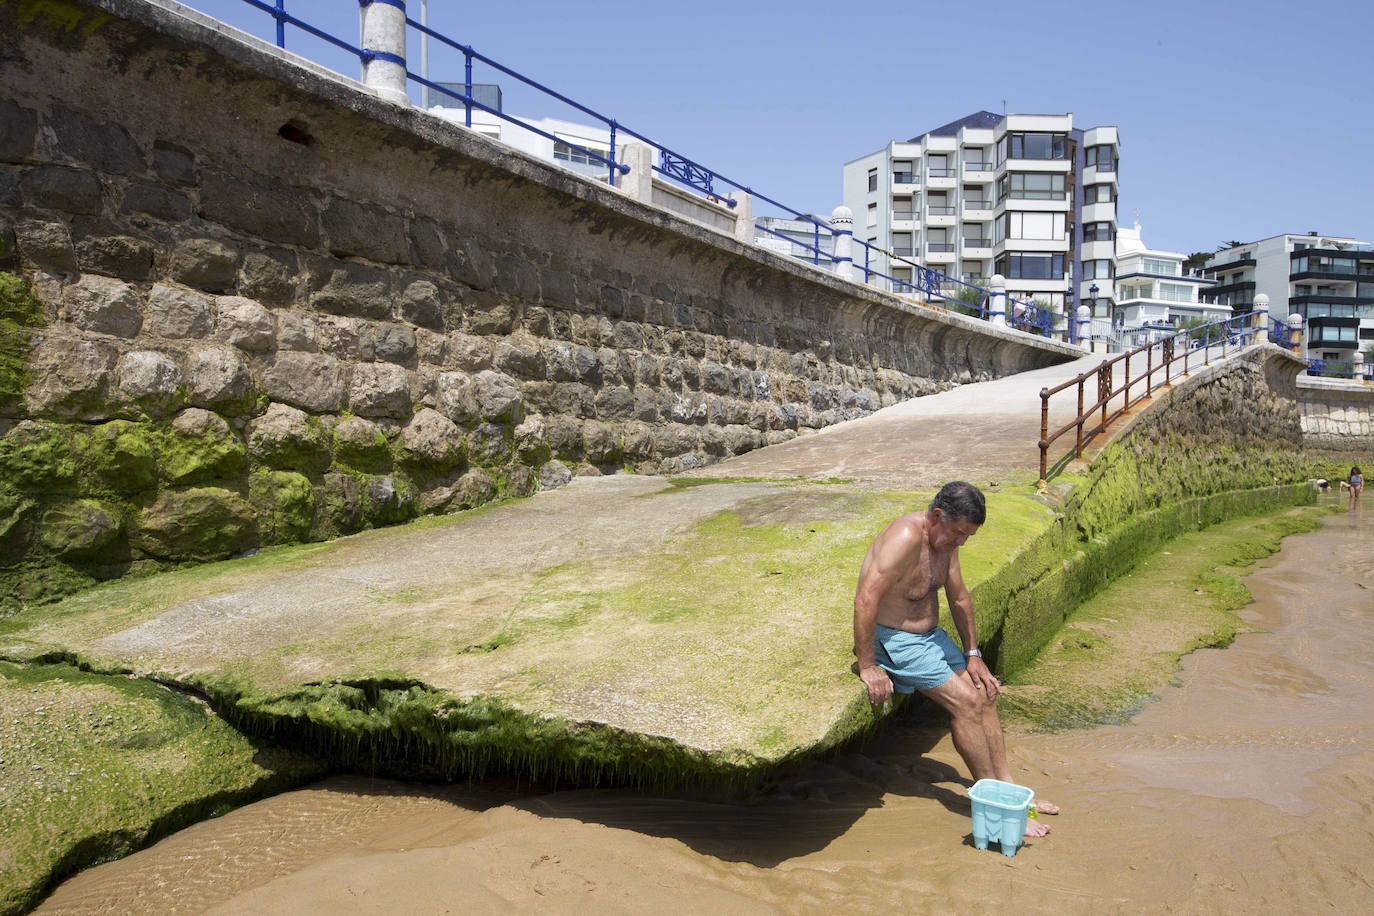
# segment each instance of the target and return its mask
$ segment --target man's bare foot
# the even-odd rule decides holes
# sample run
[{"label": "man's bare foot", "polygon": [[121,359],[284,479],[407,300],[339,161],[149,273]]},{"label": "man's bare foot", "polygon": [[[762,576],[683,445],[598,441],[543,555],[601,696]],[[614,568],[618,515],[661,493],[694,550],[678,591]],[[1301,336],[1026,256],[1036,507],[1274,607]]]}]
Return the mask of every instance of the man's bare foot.
[{"label": "man's bare foot", "polygon": [[1024,836],[1032,838],[1043,837],[1049,833],[1051,828],[1037,820],[1033,819],[1028,819]]},{"label": "man's bare foot", "polygon": [[1033,802],[1038,813],[1050,815],[1058,815],[1061,809],[1058,805],[1043,799],[1037,799]]}]

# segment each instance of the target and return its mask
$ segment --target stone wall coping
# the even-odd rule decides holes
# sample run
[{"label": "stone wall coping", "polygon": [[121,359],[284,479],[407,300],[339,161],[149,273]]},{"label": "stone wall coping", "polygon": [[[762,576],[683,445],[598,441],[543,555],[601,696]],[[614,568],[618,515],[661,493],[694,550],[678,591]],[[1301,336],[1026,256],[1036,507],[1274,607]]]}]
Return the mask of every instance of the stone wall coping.
[{"label": "stone wall coping", "polygon": [[741,243],[725,232],[693,222],[662,208],[629,198],[622,191],[558,167],[417,108],[381,99],[367,87],[170,0],[85,0],[90,6],[144,26],[173,39],[206,49],[252,70],[434,144],[583,201],[600,205],[622,216],[680,235],[847,296],[998,340],[1048,351],[1072,360],[1085,354],[1084,348],[1041,337],[1012,328],[1005,328],[940,308],[918,304],[885,292],[820,272],[801,262],[750,244]]},{"label": "stone wall coping", "polygon": [[1306,389],[1316,391],[1328,391],[1374,399],[1374,386],[1362,381],[1347,379],[1330,378],[1299,375],[1297,379],[1297,384],[1300,389]]}]

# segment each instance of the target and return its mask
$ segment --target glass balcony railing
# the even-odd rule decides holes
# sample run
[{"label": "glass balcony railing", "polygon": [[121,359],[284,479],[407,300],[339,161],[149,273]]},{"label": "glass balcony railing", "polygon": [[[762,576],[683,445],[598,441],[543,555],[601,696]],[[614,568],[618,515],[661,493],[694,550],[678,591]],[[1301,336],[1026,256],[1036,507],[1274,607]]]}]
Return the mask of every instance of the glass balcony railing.
[{"label": "glass balcony railing", "polygon": [[932,254],[941,253],[951,253],[955,251],[955,246],[950,243],[929,243],[927,246],[927,252]]},{"label": "glass balcony railing", "polygon": [[956,177],[956,170],[947,168],[929,168],[927,174],[929,178],[951,178]]},{"label": "glass balcony railing", "polygon": [[916,218],[913,211],[894,211],[891,218],[896,221],[910,221]]},{"label": "glass balcony railing", "polygon": [[993,202],[989,200],[966,200],[964,203],[965,210],[992,210],[994,206]]},{"label": "glass balcony railing", "polygon": [[971,238],[963,240],[964,248],[975,248],[980,249],[993,247],[992,239],[988,238]]},{"label": "glass balcony railing", "polygon": [[915,172],[893,171],[893,180],[894,184],[917,184],[919,181],[919,175]]},{"label": "glass balcony railing", "polygon": [[927,214],[934,216],[947,216],[954,215],[956,211],[954,207],[946,206],[931,206],[927,207]]},{"label": "glass balcony railing", "polygon": [[910,257],[915,256],[916,252],[913,246],[894,246],[892,250],[892,254],[903,257]]},{"label": "glass balcony railing", "polygon": [[995,168],[994,163],[985,161],[981,162],[975,162],[972,161],[963,163],[965,172],[991,172]]}]

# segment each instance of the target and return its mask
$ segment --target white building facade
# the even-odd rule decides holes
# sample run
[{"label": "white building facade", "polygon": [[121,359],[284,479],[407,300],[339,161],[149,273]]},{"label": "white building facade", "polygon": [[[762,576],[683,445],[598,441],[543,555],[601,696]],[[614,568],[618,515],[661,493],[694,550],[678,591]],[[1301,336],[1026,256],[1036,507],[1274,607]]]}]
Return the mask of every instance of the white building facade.
[{"label": "white building facade", "polygon": [[1304,352],[1307,357],[1352,362],[1357,352],[1374,343],[1374,245],[1351,238],[1313,234],[1285,234],[1220,250],[1202,271],[1217,283],[1203,293],[1203,300],[1239,313],[1251,311],[1256,294],[1268,295],[1270,316],[1285,321],[1291,313],[1304,318]]},{"label": "white building facade", "polygon": [[1229,307],[1202,302],[1200,293],[1214,285],[1214,280],[1188,274],[1183,265],[1188,256],[1178,252],[1149,249],[1143,243],[1140,226],[1136,224],[1133,228],[1120,228],[1117,234],[1116,249],[1115,305],[1113,315],[1114,336],[1125,347],[1139,346],[1175,332],[1178,328],[1224,320],[1233,315]]},{"label": "white building facade", "polygon": [[[1074,128],[1072,115],[997,114],[981,111],[903,142],[899,140],[844,165],[844,202],[854,213],[854,237],[965,282],[985,286],[993,273],[1005,276],[1010,296],[1041,300],[1060,312],[1089,303],[1098,317],[1110,317],[1115,271],[1116,208],[1119,141],[1116,127]],[[901,281],[911,280],[912,269],[898,260],[870,255],[870,267]],[[862,277],[864,250],[856,245],[855,270]],[[1090,302],[1089,288],[1098,286],[1097,302]]]}]

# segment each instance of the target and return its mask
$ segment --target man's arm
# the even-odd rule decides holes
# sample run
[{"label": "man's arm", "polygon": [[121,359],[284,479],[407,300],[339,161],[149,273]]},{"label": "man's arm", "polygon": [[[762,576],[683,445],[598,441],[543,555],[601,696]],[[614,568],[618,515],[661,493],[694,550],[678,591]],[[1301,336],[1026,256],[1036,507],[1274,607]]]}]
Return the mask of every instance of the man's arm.
[{"label": "man's arm", "polygon": [[987,696],[996,697],[1000,692],[1000,684],[980,656],[967,657],[967,653],[977,648],[973,608],[971,596],[962,578],[957,547],[951,556],[946,582],[946,595],[953,620],[965,652],[967,670],[975,685],[987,691]]},{"label": "man's arm", "polygon": [[854,603],[854,638],[860,676],[867,688],[871,703],[880,704],[890,698],[893,691],[891,679],[874,661],[874,639],[878,606],[881,599],[899,580],[903,569],[909,569],[920,553],[923,533],[911,522],[895,522],[880,534],[872,549],[871,557],[862,568]]}]

